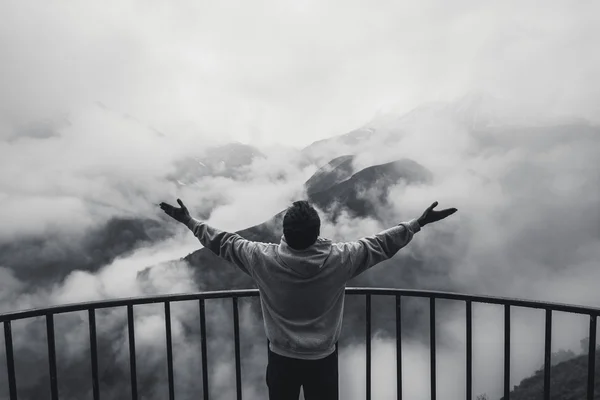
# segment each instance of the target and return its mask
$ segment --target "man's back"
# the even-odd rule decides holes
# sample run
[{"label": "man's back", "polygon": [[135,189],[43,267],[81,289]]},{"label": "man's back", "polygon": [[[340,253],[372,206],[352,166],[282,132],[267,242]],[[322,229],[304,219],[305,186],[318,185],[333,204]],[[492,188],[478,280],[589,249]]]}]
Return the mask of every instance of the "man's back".
[{"label": "man's back", "polygon": [[260,298],[266,333],[272,351],[283,356],[307,360],[324,358],[333,352],[341,331],[344,301],[344,291],[346,282],[376,264],[391,257],[412,240],[413,235],[421,229],[416,220],[401,224],[373,236],[361,239],[355,242],[335,243],[319,237],[314,244],[303,250],[296,250],[288,245],[285,236],[281,238],[280,244],[270,244],[248,241],[235,234],[222,232],[192,218],[187,225],[204,245],[220,256],[232,262],[254,279],[260,292]]},{"label": "man's back", "polygon": [[261,295],[261,306],[271,350],[282,356],[306,359],[317,359],[325,357],[332,353],[335,348],[336,333],[342,325],[339,311],[343,309],[344,290],[348,275],[346,266],[342,265],[344,256],[331,241],[319,238],[315,244],[307,249],[298,251],[291,248],[283,238],[280,245],[267,245],[257,244],[257,262],[253,269],[253,276]]}]

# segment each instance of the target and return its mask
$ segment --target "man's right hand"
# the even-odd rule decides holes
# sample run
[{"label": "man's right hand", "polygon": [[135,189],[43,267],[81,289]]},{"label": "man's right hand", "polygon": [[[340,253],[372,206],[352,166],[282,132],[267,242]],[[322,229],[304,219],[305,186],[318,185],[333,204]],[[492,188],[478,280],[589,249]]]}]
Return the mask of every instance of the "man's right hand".
[{"label": "man's right hand", "polygon": [[177,201],[181,207],[177,208],[169,204],[162,202],[160,204],[161,209],[168,215],[178,221],[182,223],[187,224],[191,218],[191,217],[187,208],[179,198]]},{"label": "man's right hand", "polygon": [[455,208],[451,208],[438,211],[432,210],[439,204],[436,200],[430,207],[426,209],[422,216],[418,220],[421,227],[422,227],[429,223],[435,222],[445,218],[455,213],[458,210]]}]

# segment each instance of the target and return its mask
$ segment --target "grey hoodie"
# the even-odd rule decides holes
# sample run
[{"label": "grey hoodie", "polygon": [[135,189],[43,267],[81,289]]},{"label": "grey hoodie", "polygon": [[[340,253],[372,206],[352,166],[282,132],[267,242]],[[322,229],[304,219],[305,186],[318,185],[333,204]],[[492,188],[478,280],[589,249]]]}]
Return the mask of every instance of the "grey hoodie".
[{"label": "grey hoodie", "polygon": [[248,241],[237,234],[221,231],[193,218],[186,224],[203,245],[224,259],[234,264],[253,279],[258,287],[266,334],[273,352],[283,356],[301,359],[320,359],[332,354],[341,331],[344,302],[344,293],[346,282],[382,261],[389,259],[412,240],[414,234],[421,229],[417,219],[402,223],[373,236],[360,239],[354,242],[338,243],[319,237],[314,245],[302,251],[291,249],[282,235],[280,245]]}]

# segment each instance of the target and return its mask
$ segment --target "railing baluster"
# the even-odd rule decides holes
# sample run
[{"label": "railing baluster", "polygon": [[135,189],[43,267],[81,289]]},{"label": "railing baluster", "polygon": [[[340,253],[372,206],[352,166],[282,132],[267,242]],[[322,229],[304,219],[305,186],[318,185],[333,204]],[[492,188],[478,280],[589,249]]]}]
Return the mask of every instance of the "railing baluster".
[{"label": "railing baluster", "polygon": [[466,302],[466,400],[472,400],[472,303],[470,300]]},{"label": "railing baluster", "polygon": [[166,337],[167,359],[168,379],[169,399],[174,400],[175,396],[174,395],[173,360],[172,347],[171,317],[170,304],[167,300],[164,304],[165,310],[165,323]]},{"label": "railing baluster", "polygon": [[[127,307],[131,384],[131,393],[134,400],[138,399],[133,305],[164,302],[169,390],[169,399],[174,400],[174,383],[171,302],[176,301],[199,300],[200,312],[200,327],[202,358],[202,380],[204,400],[209,400],[205,298],[232,298],[233,302],[237,400],[242,400],[239,311],[239,298],[259,296],[257,290],[242,290],[153,297],[86,303],[0,314],[0,323],[4,324],[5,351],[6,357],[8,399],[17,400],[15,356],[11,324],[13,320],[45,316],[46,320],[51,399],[59,399],[57,371],[56,336],[54,314],[87,310],[89,318],[90,347],[93,399],[100,400],[96,314],[96,308]],[[430,299],[430,338],[431,398],[435,400],[437,396],[437,385],[435,304],[437,299],[459,300],[466,301],[466,399],[473,400],[473,340],[472,336],[473,302],[478,302],[502,305],[504,309],[504,400],[510,400],[511,331],[511,306],[545,310],[544,399],[549,399],[552,388],[551,382],[552,368],[552,315],[554,311],[590,315],[587,394],[587,400],[594,399],[597,320],[600,308],[587,307],[484,296],[474,296],[442,292],[384,289],[347,288],[346,294],[366,296],[366,398],[370,399],[372,395],[372,295],[394,295],[396,304],[397,399],[403,398],[402,366],[402,295]],[[335,343],[337,351],[339,343]]]},{"label": "railing baluster", "polygon": [[205,306],[205,301],[202,297],[199,301],[200,321],[201,350],[202,354],[202,370],[203,392],[203,399],[208,400],[209,398],[208,378],[207,355],[207,346],[206,329]]},{"label": "railing baluster", "polygon": [[402,340],[401,330],[402,325],[401,304],[401,296],[395,296],[396,302],[396,349],[397,383],[397,399],[400,400],[402,399],[402,345],[401,338]]},{"label": "railing baluster", "polygon": [[504,324],[505,329],[504,332],[504,396],[503,400],[509,400],[510,396],[510,308],[509,304],[504,306],[505,311]]},{"label": "railing baluster", "polygon": [[595,367],[595,363],[596,341],[596,337],[597,319],[596,315],[590,315],[589,341],[588,364],[588,375],[587,400],[594,400],[594,389]]},{"label": "railing baluster", "polygon": [[137,400],[138,396],[137,389],[136,359],[135,344],[134,319],[133,307],[130,303],[127,307],[128,324],[129,342],[130,364],[131,391],[132,396],[132,400]]},{"label": "railing baluster", "polygon": [[235,354],[236,372],[236,386],[237,400],[242,400],[241,374],[240,346],[239,333],[239,321],[238,302],[238,298],[234,296],[232,299],[233,308],[234,328]]},{"label": "railing baluster", "polygon": [[545,332],[545,343],[544,382],[544,400],[550,400],[550,384],[551,362],[551,343],[552,321],[552,313],[551,309],[546,309]]},{"label": "railing baluster", "polygon": [[371,399],[371,295],[367,293],[366,298],[366,336],[365,338],[366,342],[366,399],[369,400]]},{"label": "railing baluster", "polygon": [[430,361],[431,393],[431,399],[434,400],[436,399],[436,345],[435,322],[435,298],[431,296],[430,301]]},{"label": "railing baluster", "polygon": [[95,313],[95,309],[91,308],[88,311],[89,332],[90,338],[90,344],[91,362],[92,376],[93,400],[99,400],[99,388],[98,371],[97,348],[96,325]]},{"label": "railing baluster", "polygon": [[58,400],[57,372],[56,365],[55,337],[54,327],[54,323],[53,314],[46,314],[47,340],[48,352],[49,368],[50,378],[51,396],[52,400]]},{"label": "railing baluster", "polygon": [[7,366],[8,379],[9,389],[9,400],[17,400],[16,382],[16,378],[14,362],[13,345],[12,338],[11,321],[4,321],[4,332],[5,346]]}]

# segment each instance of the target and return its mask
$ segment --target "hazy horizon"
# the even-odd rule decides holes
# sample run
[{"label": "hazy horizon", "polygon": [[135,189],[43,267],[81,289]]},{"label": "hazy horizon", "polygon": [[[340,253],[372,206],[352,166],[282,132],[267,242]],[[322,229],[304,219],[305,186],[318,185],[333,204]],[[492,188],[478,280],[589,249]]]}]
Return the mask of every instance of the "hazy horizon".
[{"label": "hazy horizon", "polygon": [[384,109],[405,113],[425,102],[450,101],[470,93],[487,93],[519,107],[552,116],[578,116],[599,124],[600,94],[597,72],[600,66],[596,40],[600,35],[600,5],[596,2],[527,1],[486,4],[469,0],[449,3],[434,0],[418,5],[398,2],[340,1],[324,5],[319,2],[226,1],[217,3],[116,1],[99,3],[61,1],[49,3],[28,0],[3,2],[0,6],[0,43],[4,71],[0,75],[0,138],[16,127],[70,113],[99,101],[119,113],[131,115],[174,138],[200,134],[223,136],[246,143],[301,145],[356,129]]}]

